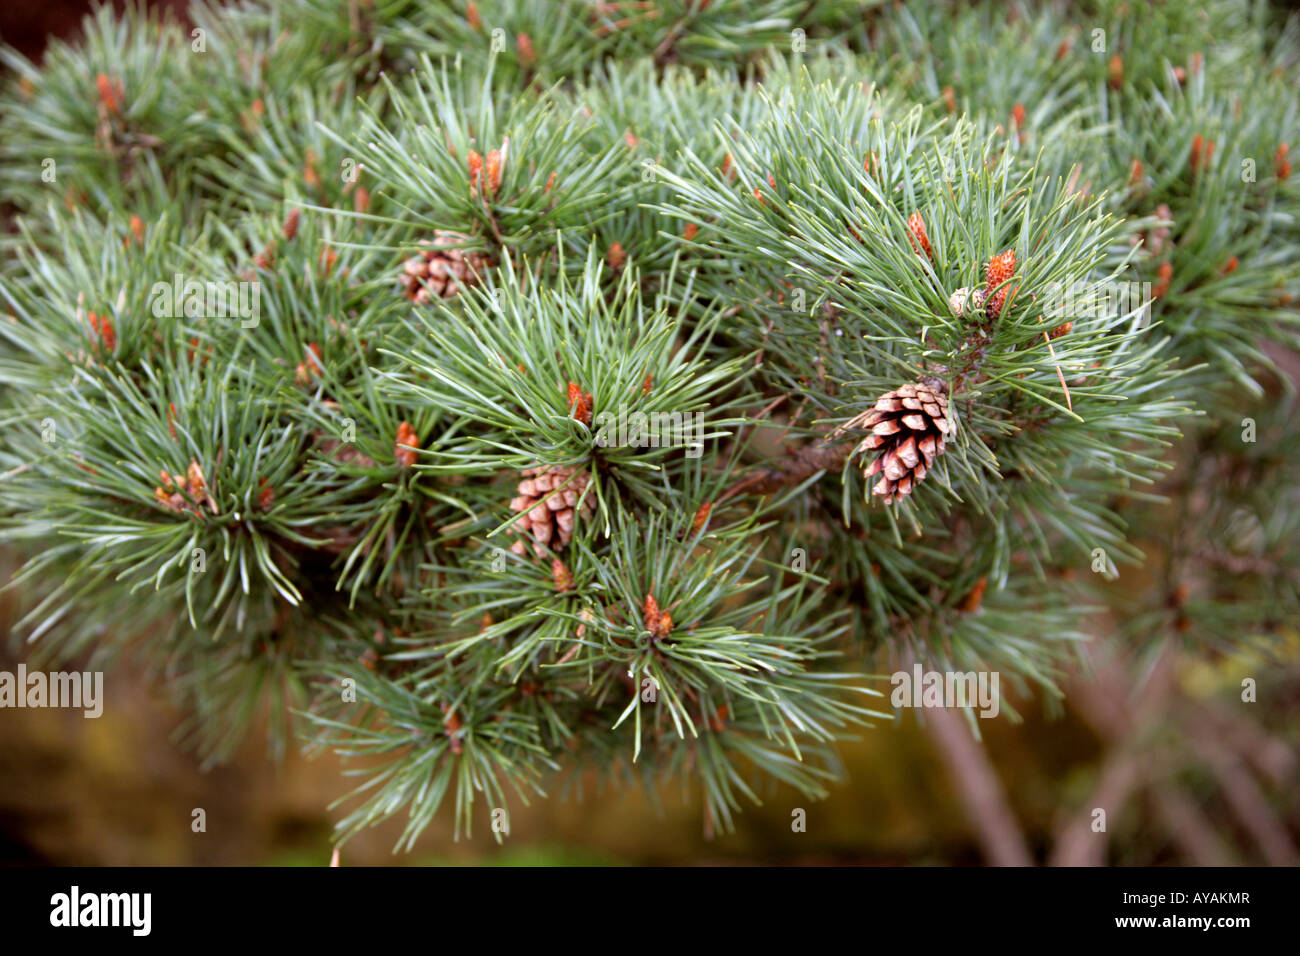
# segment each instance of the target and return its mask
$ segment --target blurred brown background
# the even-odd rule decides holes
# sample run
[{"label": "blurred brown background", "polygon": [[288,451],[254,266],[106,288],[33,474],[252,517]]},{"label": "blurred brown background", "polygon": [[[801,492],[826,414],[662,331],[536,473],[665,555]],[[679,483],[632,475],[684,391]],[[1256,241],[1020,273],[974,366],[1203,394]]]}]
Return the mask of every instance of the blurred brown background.
[{"label": "blurred brown background", "polygon": [[[16,48],[29,57],[35,57],[41,52],[48,36],[71,38],[77,33],[81,19],[93,6],[85,0],[6,0],[0,7],[0,40]],[[182,17],[189,0],[149,0],[148,6],[159,9],[168,8]],[[120,10],[127,4],[121,0],[110,3],[101,3],[100,6],[112,6]]]},{"label": "blurred brown background", "polygon": [[[913,712],[840,748],[850,777],[822,803],[808,803],[784,788],[762,793],[765,806],[745,809],[735,834],[704,839],[699,801],[670,791],[659,809],[635,792],[594,790],[588,780],[584,800],[558,798],[562,782],[548,781],[553,798],[511,808],[511,833],[503,847],[494,843],[480,814],[474,839],[453,842],[447,813],[431,826],[411,854],[391,855],[401,826],[388,825],[363,834],[345,846],[342,863],[669,864],[723,863],[973,865],[997,863],[1152,864],[1195,863],[1296,865],[1300,816],[1295,743],[1300,722],[1300,636],[1291,635],[1290,665],[1279,668],[1244,654],[1210,666],[1166,649],[1153,663],[1140,690],[1131,682],[1140,667],[1095,656],[1096,678],[1072,683],[1063,712],[1049,717],[1041,701],[1016,701],[1026,720],[1018,725],[1003,717],[979,722],[986,746],[980,749],[954,712],[929,711],[923,728]],[[266,758],[263,740],[252,737],[232,763],[207,773],[170,738],[182,718],[145,677],[119,668],[105,674],[103,717],[86,720],[78,710],[0,710],[0,863],[118,865],[325,864],[330,857],[332,816],[327,806],[350,787],[332,756],[309,760],[295,753],[277,767]],[[1240,703],[1241,676],[1259,675],[1261,703]],[[0,596],[0,636],[9,630],[16,609],[13,596]],[[0,670],[15,671],[14,641],[1,641]],[[1107,808],[1107,833],[1090,831],[1091,809]],[[807,809],[807,832],[791,832],[791,810]],[[206,810],[207,833],[190,831],[193,809]],[[0,556],[0,577],[7,579],[14,565]]]}]

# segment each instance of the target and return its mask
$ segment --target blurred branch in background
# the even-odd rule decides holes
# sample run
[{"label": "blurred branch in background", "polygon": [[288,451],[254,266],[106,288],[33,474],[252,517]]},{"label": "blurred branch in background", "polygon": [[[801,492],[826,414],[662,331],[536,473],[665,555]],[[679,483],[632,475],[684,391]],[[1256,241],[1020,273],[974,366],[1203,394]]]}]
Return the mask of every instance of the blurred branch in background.
[{"label": "blurred branch in background", "polygon": [[930,733],[953,778],[953,783],[961,792],[969,818],[973,823],[988,863],[998,866],[1024,866],[1032,864],[1032,858],[1024,836],[1005,797],[1001,783],[982,746],[975,740],[960,713],[942,708],[927,711],[925,719]]}]

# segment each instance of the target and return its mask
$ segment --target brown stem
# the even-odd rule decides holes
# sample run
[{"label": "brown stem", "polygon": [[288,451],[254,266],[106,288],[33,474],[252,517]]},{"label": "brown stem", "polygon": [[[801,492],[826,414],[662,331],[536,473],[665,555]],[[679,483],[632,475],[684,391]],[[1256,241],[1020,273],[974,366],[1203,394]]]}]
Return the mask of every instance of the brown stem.
[{"label": "brown stem", "polygon": [[1199,718],[1216,728],[1214,736],[1252,765],[1258,774],[1279,786],[1284,785],[1297,770],[1297,756],[1284,740],[1271,736],[1253,722],[1234,713],[1228,709],[1211,704],[1198,710]]},{"label": "brown stem", "polygon": [[[1088,813],[1072,812],[1068,822],[1058,835],[1055,848],[1048,863],[1052,866],[1102,866],[1105,862],[1105,852],[1108,841],[1107,833],[1115,815],[1142,783],[1142,766],[1143,754],[1124,750],[1112,750],[1104,763],[1096,785],[1084,808]],[[1107,832],[1092,832],[1091,808],[1101,808],[1107,813]]]},{"label": "brown stem", "polygon": [[1211,822],[1184,790],[1172,784],[1155,784],[1150,789],[1150,796],[1154,810],[1161,819],[1167,832],[1179,847],[1184,857],[1195,866],[1227,866],[1233,863],[1232,855],[1226,846],[1218,837]]},{"label": "brown stem", "polygon": [[1201,757],[1212,772],[1234,813],[1251,835],[1270,865],[1292,867],[1300,865],[1300,857],[1286,828],[1273,811],[1242,759],[1211,736],[1202,734],[1209,729],[1203,724],[1189,735],[1189,744]]},{"label": "brown stem", "polygon": [[772,467],[747,476],[734,484],[720,496],[719,503],[741,493],[768,494],[804,481],[820,471],[828,471],[840,469],[849,453],[848,436],[832,440],[828,437],[822,437],[803,447],[785,460]]},{"label": "brown stem", "polygon": [[688,16],[684,15],[675,22],[667,34],[657,46],[653,53],[653,59],[656,66],[663,66],[671,54],[676,43],[685,32],[688,21]]},{"label": "brown stem", "polygon": [[926,712],[926,725],[931,737],[945,759],[961,797],[966,806],[968,816],[990,864],[997,866],[1033,866],[1033,860],[1024,836],[1006,799],[1005,792],[983,747],[974,739],[959,713],[943,708],[934,708]]},{"label": "brown stem", "polygon": [[1075,680],[1071,697],[1081,714],[1110,746],[1093,791],[1084,807],[1074,809],[1058,833],[1050,860],[1052,866],[1104,866],[1108,838],[1104,832],[1093,832],[1091,810],[1098,807],[1106,812],[1108,825],[1136,791],[1146,785],[1149,769],[1143,762],[1144,753],[1125,745],[1130,740],[1141,739],[1149,723],[1165,704],[1173,688],[1175,654],[1167,642],[1160,649],[1142,697],[1136,707],[1130,699],[1124,674],[1117,661],[1094,644],[1086,649],[1092,675]]}]

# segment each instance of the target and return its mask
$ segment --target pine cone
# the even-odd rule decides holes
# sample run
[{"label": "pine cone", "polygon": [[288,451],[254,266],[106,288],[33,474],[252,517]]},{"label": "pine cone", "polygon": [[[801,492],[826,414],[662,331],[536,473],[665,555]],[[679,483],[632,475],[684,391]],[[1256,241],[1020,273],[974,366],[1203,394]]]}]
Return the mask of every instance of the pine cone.
[{"label": "pine cone", "polygon": [[911,215],[908,221],[909,240],[915,252],[919,255],[923,254],[928,258],[933,260],[932,248],[927,234],[925,222],[922,216],[919,212]]},{"label": "pine cone", "polygon": [[331,458],[337,463],[347,465],[356,465],[363,468],[374,468],[378,466],[375,460],[359,451],[351,442],[346,443],[330,437],[323,431],[317,430],[312,434],[319,441],[318,448],[321,453]]},{"label": "pine cone", "polygon": [[883,496],[887,505],[907,496],[926,475],[937,457],[945,452],[945,439],[951,430],[945,384],[939,379],[928,375],[920,383],[905,385],[879,399],[872,409],[846,427],[868,428],[873,432],[856,447],[854,456],[869,450],[880,450],[880,454],[864,472],[864,476],[882,475],[871,492]]},{"label": "pine cone", "polygon": [[584,496],[589,480],[588,474],[579,468],[564,466],[547,467],[541,466],[523,470],[516,496],[510,501],[512,511],[528,513],[514,526],[519,536],[510,549],[518,556],[526,554],[527,540],[531,537],[535,554],[539,557],[546,557],[548,544],[557,552],[571,541],[578,518],[589,519],[595,512],[595,497],[591,494]]},{"label": "pine cone", "polygon": [[987,315],[994,320],[998,318],[1009,295],[1014,295],[1015,289],[1008,285],[1003,285],[1014,275],[1016,264],[1015,250],[1009,249],[1004,252],[991,258],[986,267],[987,282],[985,290]]},{"label": "pine cone", "polygon": [[452,298],[463,289],[477,282],[482,271],[489,263],[488,257],[482,253],[455,248],[468,241],[469,237],[459,233],[437,230],[433,241],[421,240],[420,244],[428,247],[406,261],[400,279],[406,296],[418,304],[426,304],[434,298]]},{"label": "pine cone", "polygon": [[952,312],[959,317],[965,315],[975,315],[983,311],[985,304],[986,296],[983,289],[971,287],[963,287],[955,291],[950,297],[949,304]]},{"label": "pine cone", "polygon": [[395,459],[400,468],[411,468],[419,458],[416,451],[419,447],[419,440],[417,434],[408,421],[401,421],[397,431],[394,452]]}]

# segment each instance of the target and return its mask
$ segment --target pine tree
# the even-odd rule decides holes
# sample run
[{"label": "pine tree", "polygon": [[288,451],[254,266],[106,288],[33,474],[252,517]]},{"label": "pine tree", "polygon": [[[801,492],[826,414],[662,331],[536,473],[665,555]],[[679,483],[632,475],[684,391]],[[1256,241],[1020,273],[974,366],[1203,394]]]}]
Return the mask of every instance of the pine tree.
[{"label": "pine tree", "polygon": [[[1277,362],[1296,347],[1300,194],[1290,166],[1300,22],[1263,3],[908,4],[717,0],[593,3],[583,0],[252,0],[190,8],[191,29],[140,9],[97,11],[75,45],[54,44],[40,66],[7,49],[0,105],[0,338],[0,502],[5,540],[27,558],[13,585],[29,604],[21,633],[33,666],[89,654],[98,667],[127,655],[152,666],[193,715],[186,733],[207,762],[225,759],[262,712],[277,754],[293,740],[361,758],[366,770],[339,837],[405,811],[407,847],[438,812],[454,814],[458,831],[586,773],[654,788],[672,782],[697,790],[712,830],[777,782],[822,797],[838,777],[835,742],[894,718],[878,675],[915,660],[935,670],[997,670],[1015,698],[1056,694],[1098,607],[1109,606],[1139,653],[1168,636],[1207,655],[1254,640],[1275,647],[1298,608],[1293,397]],[[1113,579],[1144,562],[1163,564],[1151,594],[1121,594]],[[1187,581],[1213,571],[1192,601]]]}]

